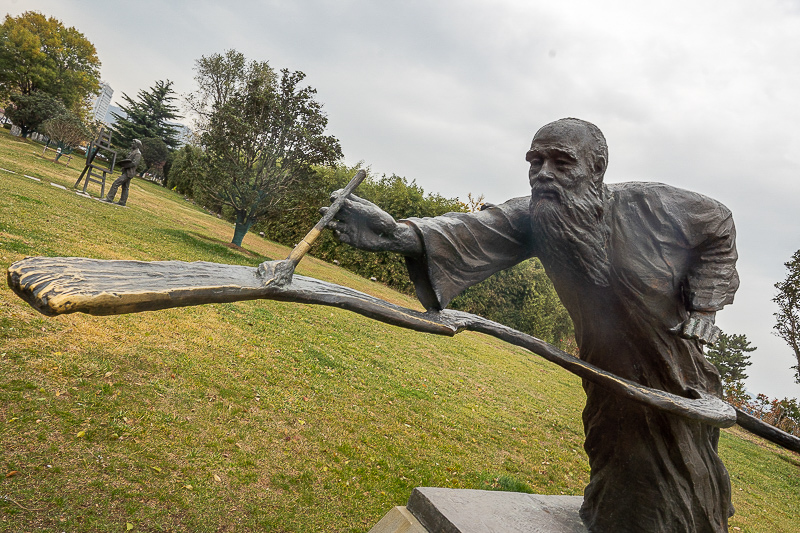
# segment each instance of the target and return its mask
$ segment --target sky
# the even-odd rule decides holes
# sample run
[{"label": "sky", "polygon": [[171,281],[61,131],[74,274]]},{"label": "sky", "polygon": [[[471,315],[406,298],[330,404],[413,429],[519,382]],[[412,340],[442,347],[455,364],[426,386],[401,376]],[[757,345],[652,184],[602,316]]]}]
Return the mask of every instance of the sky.
[{"label": "sky", "polygon": [[123,93],[133,96],[160,80],[171,80],[179,96],[195,90],[193,67],[198,58],[236,48],[249,59],[268,61],[272,67],[303,71],[329,118],[329,133],[340,139],[347,164],[363,161],[374,174],[396,174],[416,181],[425,191],[465,201],[469,192],[495,204],[530,192],[524,155],[537,128],[568,115],[593,122],[603,131],[610,149],[606,182],[657,181],[702,193],[721,201],[733,211],[738,233],[740,287],[733,305],[718,313],[717,324],[728,334],[744,334],[758,350],[752,353],[747,389],[773,397],[800,397],[791,366],[797,363],[789,347],[773,334],[775,283],[786,277],[785,264],[800,245],[800,0],[675,0],[668,2],[565,0],[425,0],[238,0],[230,3],[199,0],[155,0],[88,2],[77,0],[1,0],[12,17],[34,9],[82,32],[95,46],[102,64],[101,77],[115,90],[113,103],[119,105]]}]

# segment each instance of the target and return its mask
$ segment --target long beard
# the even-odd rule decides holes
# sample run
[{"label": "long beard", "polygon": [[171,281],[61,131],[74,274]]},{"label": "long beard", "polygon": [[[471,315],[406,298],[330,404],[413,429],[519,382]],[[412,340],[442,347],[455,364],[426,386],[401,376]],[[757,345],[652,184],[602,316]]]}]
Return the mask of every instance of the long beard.
[{"label": "long beard", "polygon": [[608,258],[607,249],[609,230],[603,219],[604,203],[606,191],[602,183],[590,186],[589,191],[578,193],[560,187],[546,186],[536,183],[532,189],[530,209],[533,236],[537,255],[550,270],[564,270],[586,278],[595,285],[602,287],[609,286],[610,263]]}]

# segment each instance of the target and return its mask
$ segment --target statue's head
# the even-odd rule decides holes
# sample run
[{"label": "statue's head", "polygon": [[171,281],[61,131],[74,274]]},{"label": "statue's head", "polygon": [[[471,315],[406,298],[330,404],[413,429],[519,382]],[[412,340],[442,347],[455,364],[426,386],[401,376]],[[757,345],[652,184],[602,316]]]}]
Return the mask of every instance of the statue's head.
[{"label": "statue's head", "polygon": [[573,189],[588,181],[596,185],[602,183],[608,160],[608,149],[604,136],[597,126],[589,122],[573,118],[565,118],[548,124],[539,129],[533,139],[530,150],[526,153],[526,160],[531,164],[529,175],[532,188],[537,180],[545,182],[550,181],[565,188]]},{"label": "statue's head", "polygon": [[526,158],[530,164],[529,179],[531,186],[530,212],[533,234],[539,248],[538,253],[546,267],[563,269],[579,273],[598,286],[608,286],[609,264],[606,251],[608,228],[603,219],[605,194],[603,181],[608,159],[607,144],[599,128],[589,122],[567,117],[543,126],[534,137]]},{"label": "statue's head", "polygon": [[143,146],[140,140],[139,139],[135,139],[132,141],[131,148],[134,149],[142,151]]}]

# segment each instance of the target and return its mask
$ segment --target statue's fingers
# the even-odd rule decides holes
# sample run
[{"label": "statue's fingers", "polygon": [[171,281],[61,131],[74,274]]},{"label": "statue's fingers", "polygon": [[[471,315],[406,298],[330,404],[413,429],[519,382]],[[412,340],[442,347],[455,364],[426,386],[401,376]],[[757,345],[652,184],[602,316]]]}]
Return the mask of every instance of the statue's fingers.
[{"label": "statue's fingers", "polygon": [[698,319],[690,317],[684,324],[682,335],[685,338],[695,338],[698,327]]},{"label": "statue's fingers", "polygon": [[699,320],[697,330],[695,336],[700,342],[704,344],[708,343],[708,340],[710,332],[709,328],[710,324],[707,321]]},{"label": "statue's fingers", "polygon": [[341,242],[346,244],[350,244],[351,243],[351,239],[350,235],[344,232],[338,230],[334,230],[334,234],[337,239]]},{"label": "statue's fingers", "polygon": [[334,219],[327,224],[328,228],[333,230],[337,235],[341,233],[341,234],[346,233],[347,226],[341,222]]},{"label": "statue's fingers", "polygon": [[712,323],[706,322],[703,329],[702,334],[698,339],[705,344],[713,345],[715,343],[719,336],[720,331],[718,327]]},{"label": "statue's fingers", "polygon": [[721,333],[721,329],[715,325],[713,325],[709,336],[708,344],[713,345],[717,342],[719,338]]}]

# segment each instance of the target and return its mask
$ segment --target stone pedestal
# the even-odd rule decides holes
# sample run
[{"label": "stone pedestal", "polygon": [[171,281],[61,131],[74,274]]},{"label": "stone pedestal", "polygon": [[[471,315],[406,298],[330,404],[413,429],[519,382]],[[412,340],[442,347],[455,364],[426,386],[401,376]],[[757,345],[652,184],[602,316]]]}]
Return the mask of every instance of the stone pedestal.
[{"label": "stone pedestal", "polygon": [[578,496],[554,496],[507,492],[422,487],[414,489],[406,507],[395,507],[369,533],[588,533],[579,516],[579,509],[583,498]]}]

